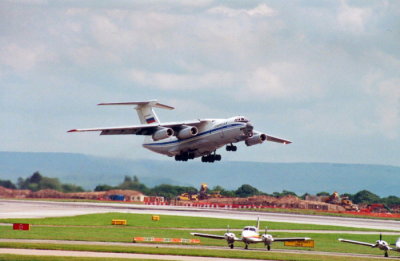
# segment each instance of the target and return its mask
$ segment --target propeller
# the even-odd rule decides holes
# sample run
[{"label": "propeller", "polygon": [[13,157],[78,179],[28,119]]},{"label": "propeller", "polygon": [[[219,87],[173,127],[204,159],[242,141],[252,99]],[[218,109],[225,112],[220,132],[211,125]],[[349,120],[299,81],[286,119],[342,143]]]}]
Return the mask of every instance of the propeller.
[{"label": "propeller", "polygon": [[378,240],[382,241],[382,233],[380,233],[380,239]]},{"label": "propeller", "polygon": [[266,225],[265,230],[265,234],[267,234],[268,227]]},{"label": "propeller", "polygon": [[231,226],[227,225],[227,233],[230,233],[230,227]]}]

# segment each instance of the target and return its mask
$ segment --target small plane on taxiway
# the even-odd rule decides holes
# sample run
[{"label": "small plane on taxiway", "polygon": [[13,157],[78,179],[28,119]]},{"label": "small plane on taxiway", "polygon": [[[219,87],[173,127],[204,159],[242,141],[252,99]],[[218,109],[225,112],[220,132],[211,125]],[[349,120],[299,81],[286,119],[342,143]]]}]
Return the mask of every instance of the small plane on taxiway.
[{"label": "small plane on taxiway", "polygon": [[237,116],[226,119],[202,119],[178,122],[161,123],[152,108],[159,108],[172,110],[174,108],[170,106],[158,103],[157,99],[150,101],[114,103],[101,103],[97,105],[134,105],[142,125],[84,129],[72,129],[67,132],[76,132],[99,131],[101,135],[145,135],[144,147],[154,152],[173,157],[178,161],[185,161],[199,157],[201,157],[202,162],[212,162],[221,160],[221,155],[216,154],[216,150],[226,145],[226,151],[236,151],[237,147],[232,144],[243,141],[248,147],[268,141],[290,145],[291,141],[275,137],[253,130],[253,125],[244,116]]},{"label": "small plane on taxiway", "polygon": [[391,247],[386,241],[382,240],[382,234],[380,234],[380,239],[378,240],[374,243],[369,243],[365,242],[357,241],[346,239],[337,239],[341,242],[349,243],[354,244],[372,247],[373,248],[378,248],[381,250],[385,251],[384,255],[385,257],[389,257],[389,255],[388,253],[390,250],[400,252],[400,238],[398,238],[395,244],[390,244],[395,247]]},{"label": "small plane on taxiway", "polygon": [[241,237],[239,238],[233,233],[229,232],[229,225],[227,231],[224,235],[218,235],[198,233],[191,233],[191,235],[196,236],[209,238],[226,240],[229,246],[232,250],[234,247],[234,242],[245,242],[245,249],[248,249],[248,244],[263,243],[267,247],[267,251],[271,249],[271,244],[274,242],[297,241],[302,241],[311,240],[311,238],[305,237],[281,238],[275,238],[271,235],[267,233],[267,228],[264,234],[260,235],[259,230],[259,226],[260,222],[257,218],[257,226],[248,226],[244,227],[241,233]]}]

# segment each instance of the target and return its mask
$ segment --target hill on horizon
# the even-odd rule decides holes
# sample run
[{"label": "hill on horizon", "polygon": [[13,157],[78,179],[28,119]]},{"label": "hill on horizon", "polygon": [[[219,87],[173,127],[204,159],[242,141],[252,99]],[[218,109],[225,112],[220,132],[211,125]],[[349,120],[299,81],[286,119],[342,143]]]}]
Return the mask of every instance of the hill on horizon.
[{"label": "hill on horizon", "polygon": [[0,178],[16,182],[19,176],[25,178],[36,171],[46,176],[59,178],[63,183],[72,183],[93,191],[96,185],[103,184],[116,185],[122,182],[124,176],[137,176],[141,182],[150,187],[161,184],[188,185],[198,188],[201,183],[207,183],[211,188],[218,185],[228,189],[235,189],[244,184],[249,184],[266,193],[285,190],[292,191],[300,195],[307,192],[313,194],[323,191],[345,193],[355,193],[361,190],[365,189],[381,196],[387,196],[391,195],[400,196],[398,185],[400,181],[400,167],[394,166],[358,164],[318,163],[276,163],[254,162],[237,162],[223,161],[212,164],[202,163],[198,161],[182,162],[168,161],[116,159],[70,153],[12,152],[0,152]]}]

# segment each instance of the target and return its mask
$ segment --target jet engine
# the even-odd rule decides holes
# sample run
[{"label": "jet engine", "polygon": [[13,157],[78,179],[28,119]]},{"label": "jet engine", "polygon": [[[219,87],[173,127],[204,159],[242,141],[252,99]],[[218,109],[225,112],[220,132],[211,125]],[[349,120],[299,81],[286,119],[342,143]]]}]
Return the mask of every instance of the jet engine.
[{"label": "jet engine", "polygon": [[198,134],[198,130],[197,127],[193,126],[187,126],[180,130],[177,135],[177,138],[182,139],[184,139],[192,137]]},{"label": "jet engine", "polygon": [[245,144],[248,146],[251,146],[262,143],[267,139],[267,135],[265,134],[257,133],[253,133],[255,134],[251,137],[250,137],[245,140]]},{"label": "jet engine", "polygon": [[156,141],[168,138],[172,136],[173,136],[174,132],[173,129],[169,128],[159,128],[152,136],[153,140]]}]

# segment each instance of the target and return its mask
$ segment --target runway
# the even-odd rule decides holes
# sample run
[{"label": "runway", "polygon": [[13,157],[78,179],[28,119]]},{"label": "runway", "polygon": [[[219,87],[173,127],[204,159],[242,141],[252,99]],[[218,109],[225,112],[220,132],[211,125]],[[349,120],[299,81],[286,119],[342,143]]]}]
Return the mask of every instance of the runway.
[{"label": "runway", "polygon": [[36,201],[26,200],[16,200],[0,199],[0,219],[11,218],[36,218],[66,216],[70,216],[94,213],[116,212],[150,214],[169,215],[188,216],[221,218],[247,220],[255,221],[259,216],[261,221],[287,222],[291,223],[329,225],[359,228],[367,228],[379,230],[389,230],[400,231],[400,221],[392,220],[357,218],[306,215],[282,213],[275,213],[221,209],[194,208],[175,206],[162,206],[142,205],[118,203],[102,203],[68,202]]}]

